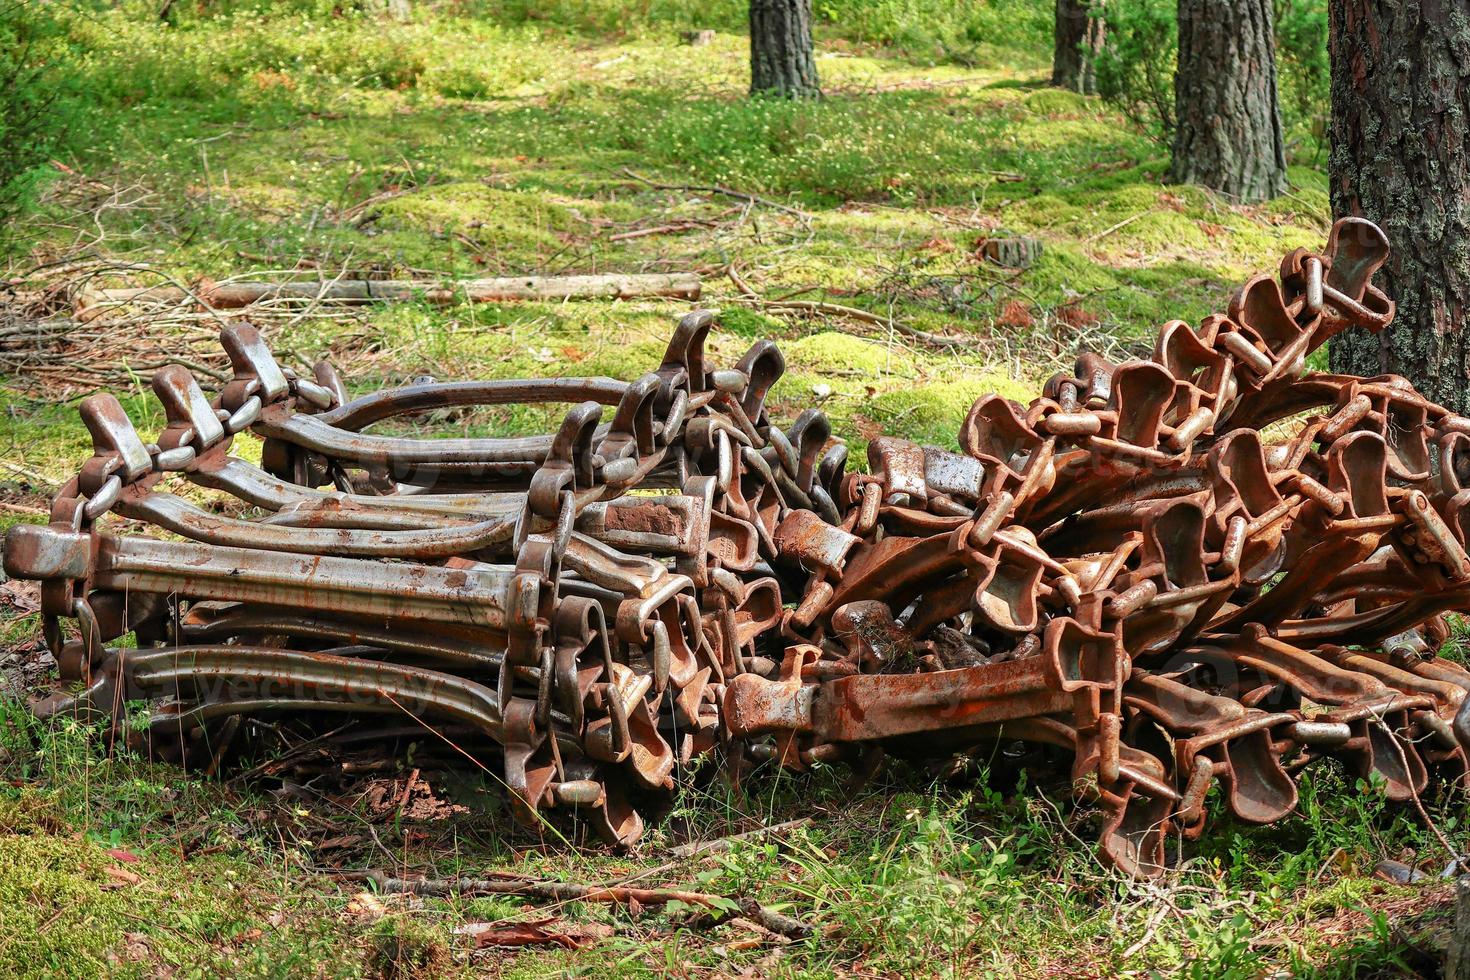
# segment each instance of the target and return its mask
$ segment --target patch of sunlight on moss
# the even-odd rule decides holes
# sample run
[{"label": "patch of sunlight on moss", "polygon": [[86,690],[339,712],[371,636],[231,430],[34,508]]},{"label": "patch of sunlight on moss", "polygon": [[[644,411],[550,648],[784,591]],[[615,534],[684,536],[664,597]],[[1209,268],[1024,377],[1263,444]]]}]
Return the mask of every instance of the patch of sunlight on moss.
[{"label": "patch of sunlight on moss", "polygon": [[387,228],[426,229],[445,234],[472,231],[474,237],[491,242],[500,249],[549,245],[559,247],[561,243],[555,234],[570,232],[576,223],[567,208],[535,196],[496,189],[475,181],[460,181],[439,185],[433,185],[384,203],[379,223]]},{"label": "patch of sunlight on moss", "polygon": [[755,311],[741,307],[729,307],[721,310],[719,316],[717,330],[722,334],[755,340],[771,336],[784,331],[785,327],[780,321]]},{"label": "patch of sunlight on moss", "polygon": [[1109,120],[1090,117],[1069,117],[1057,119],[1028,119],[1026,125],[1015,133],[1016,143],[1030,152],[1040,152],[1050,150],[1071,151],[1079,147],[1105,146],[1115,142],[1119,135],[1116,123]]},{"label": "patch of sunlight on moss", "polygon": [[1033,387],[997,373],[921,386],[904,388],[878,394],[863,407],[863,412],[892,434],[918,442],[954,449],[958,448],[957,436],[960,426],[972,405],[981,396],[992,393],[1024,402],[1034,395]]},{"label": "patch of sunlight on moss", "polygon": [[1098,102],[1077,93],[1057,88],[1048,87],[1031,92],[1024,97],[1023,103],[1029,110],[1056,118],[1071,115],[1095,115],[1098,111]]},{"label": "patch of sunlight on moss", "polygon": [[668,345],[667,339],[649,340],[635,340],[631,339],[618,343],[601,343],[592,348],[581,361],[561,366],[559,373],[570,375],[602,375],[621,380],[631,381],[649,372],[656,371],[660,365]]},{"label": "patch of sunlight on moss", "polygon": [[1048,243],[1037,263],[1028,272],[1026,278],[1029,289],[1044,299],[1058,300],[1067,292],[1083,294],[1113,289],[1119,286],[1119,279],[1113,271],[1087,258],[1074,248]]},{"label": "patch of sunlight on moss", "polygon": [[874,236],[883,236],[885,241],[895,235],[922,235],[926,238],[945,231],[953,231],[952,227],[925,211],[870,204],[866,205],[855,203],[843,209],[824,216],[823,228],[831,245],[859,244],[869,245]]},{"label": "patch of sunlight on moss", "polygon": [[793,368],[811,368],[819,373],[825,370],[860,371],[865,373],[880,374],[903,367],[908,356],[883,345],[837,332],[826,331],[780,344],[789,366]]}]

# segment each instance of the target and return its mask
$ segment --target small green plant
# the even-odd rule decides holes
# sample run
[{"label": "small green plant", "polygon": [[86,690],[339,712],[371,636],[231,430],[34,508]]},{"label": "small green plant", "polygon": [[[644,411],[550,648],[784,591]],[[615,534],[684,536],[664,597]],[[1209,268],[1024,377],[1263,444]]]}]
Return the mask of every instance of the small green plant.
[{"label": "small green plant", "polygon": [[1311,150],[1310,162],[1317,165],[1326,146],[1327,120],[1330,102],[1330,65],[1327,42],[1328,29],[1326,0],[1275,0],[1275,19],[1279,81],[1278,88],[1284,122],[1291,146],[1302,145]]},{"label": "small green plant", "polygon": [[1175,123],[1174,86],[1177,57],[1177,22],[1175,0],[1098,0],[1093,6],[1094,14],[1103,18],[1107,42],[1095,65],[1099,95],[1117,107],[1148,135],[1165,144],[1171,142]]},{"label": "small green plant", "polygon": [[0,0],[0,230],[34,197],[44,176],[44,164],[61,142],[68,128],[60,79],[50,60],[58,29],[46,8],[33,0]]},{"label": "small green plant", "polygon": [[979,56],[981,47],[1028,53],[1033,60],[1037,53],[1050,51],[1053,5],[1049,0],[992,0],[982,3],[955,4],[949,0],[817,0],[813,9],[820,21],[850,38],[891,46],[912,56],[926,57],[938,62],[951,61],[972,66],[984,60]]},{"label": "small green plant", "polygon": [[369,934],[370,957],[369,966],[376,976],[386,980],[423,980],[441,975],[449,960],[449,950],[440,932],[418,920],[404,916],[390,916],[378,921]]}]

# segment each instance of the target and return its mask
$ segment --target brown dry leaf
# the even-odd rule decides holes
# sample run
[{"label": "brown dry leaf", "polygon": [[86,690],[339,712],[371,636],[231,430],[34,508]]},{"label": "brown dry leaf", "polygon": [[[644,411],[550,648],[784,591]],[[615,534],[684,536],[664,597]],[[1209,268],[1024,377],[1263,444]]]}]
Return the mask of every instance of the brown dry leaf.
[{"label": "brown dry leaf", "polygon": [[255,73],[252,78],[257,87],[263,91],[278,88],[292,90],[296,88],[295,79],[283,72],[272,70],[262,70]]},{"label": "brown dry leaf", "polygon": [[37,583],[9,580],[0,584],[0,603],[4,603],[23,614],[40,610],[39,587]]},{"label": "brown dry leaf", "polygon": [[1056,315],[1061,322],[1072,327],[1082,327],[1094,325],[1099,322],[1098,316],[1076,303],[1070,303],[1057,308]]},{"label": "brown dry leaf", "polygon": [[152,954],[149,945],[149,939],[145,934],[138,932],[127,932],[124,937],[125,941],[118,957],[121,961],[130,962],[141,962],[149,960]]},{"label": "brown dry leaf", "polygon": [[387,912],[387,908],[377,896],[368,892],[361,892],[356,894],[349,900],[346,910],[349,915],[367,918],[380,918]]},{"label": "brown dry leaf", "polygon": [[555,945],[570,949],[584,948],[614,934],[613,928],[605,924],[564,923],[554,928],[549,928],[558,919],[551,917],[542,920],[521,922],[481,922],[467,923],[453,929],[454,934],[471,937],[477,947],[498,946],[511,947],[545,945]]},{"label": "brown dry leaf", "polygon": [[1182,212],[1186,210],[1187,204],[1184,199],[1172,193],[1164,192],[1158,195],[1157,202],[1162,206],[1176,212]]},{"label": "brown dry leaf", "polygon": [[1011,300],[997,318],[998,325],[1015,329],[1025,329],[1034,325],[1034,321],[1025,303],[1018,300]]},{"label": "brown dry leaf", "polygon": [[[852,424],[862,438],[870,440],[883,434],[883,427],[870,418],[859,413],[854,413],[852,417]],[[869,393],[868,397],[873,398],[876,394],[876,389],[868,388]]]},{"label": "brown dry leaf", "polygon": [[1218,224],[1209,222],[1201,221],[1198,224],[1202,232],[1209,238],[1213,240],[1225,232],[1224,227]]},{"label": "brown dry leaf", "polygon": [[954,251],[954,246],[952,242],[942,238],[934,237],[922,243],[919,247],[924,250],[946,253]]},{"label": "brown dry leaf", "polygon": [[141,859],[135,854],[129,851],[121,849],[108,849],[105,853],[114,859],[126,863],[138,863]]},{"label": "brown dry leaf", "polygon": [[358,834],[346,834],[327,838],[316,843],[317,850],[321,851],[349,847],[361,843],[365,838]]},{"label": "brown dry leaf", "polygon": [[104,873],[115,880],[103,886],[113,888],[140,883],[142,879],[136,874],[124,868],[117,866],[109,866],[104,869]]}]

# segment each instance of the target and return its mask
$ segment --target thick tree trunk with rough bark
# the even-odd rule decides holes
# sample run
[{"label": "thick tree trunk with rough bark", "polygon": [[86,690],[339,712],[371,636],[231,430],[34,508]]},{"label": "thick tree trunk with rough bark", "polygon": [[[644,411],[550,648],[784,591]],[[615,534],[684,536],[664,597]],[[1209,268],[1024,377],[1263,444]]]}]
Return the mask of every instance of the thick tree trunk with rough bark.
[{"label": "thick tree trunk with rough bark", "polygon": [[1089,0],[1056,0],[1053,73],[1051,85],[1090,95],[1096,94],[1095,59],[1103,44],[1104,34],[1104,21],[1091,15]]},{"label": "thick tree trunk with rough bark", "polygon": [[811,0],[751,0],[749,7],[751,53],[751,95],[776,95],[793,98],[818,97],[820,93],[813,51]]},{"label": "thick tree trunk with rough bark", "polygon": [[1178,0],[1179,53],[1175,92],[1177,126],[1174,137],[1171,178],[1174,182],[1199,184],[1241,202],[1256,202],[1279,195],[1287,189],[1285,149],[1278,103],[1272,0]]},{"label": "thick tree trunk with rough bark", "polygon": [[1398,306],[1395,322],[1377,337],[1361,331],[1344,332],[1329,345],[1332,370],[1369,375],[1396,373],[1410,378],[1426,396],[1462,413],[1470,409],[1470,340],[1464,316],[1470,299],[1470,10],[1464,0],[1332,0],[1331,11],[1332,109],[1329,168],[1333,214],[1362,216],[1379,224],[1389,236],[1393,252],[1377,280]]}]

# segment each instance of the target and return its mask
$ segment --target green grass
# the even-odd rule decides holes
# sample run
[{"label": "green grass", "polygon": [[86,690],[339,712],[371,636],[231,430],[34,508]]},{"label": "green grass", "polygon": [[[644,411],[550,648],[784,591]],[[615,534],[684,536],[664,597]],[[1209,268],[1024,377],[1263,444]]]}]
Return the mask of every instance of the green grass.
[{"label": "green grass", "polygon": [[[96,275],[92,284],[141,284],[293,269],[303,260],[319,273],[429,276],[700,269],[706,274],[705,304],[723,308],[732,334],[717,341],[718,356],[734,359],[753,335],[848,348],[840,332],[862,332],[885,351],[862,378],[849,365],[810,359],[779,396],[801,405],[816,384],[834,390],[826,405],[840,433],[859,440],[872,422],[948,444],[967,400],[984,388],[1021,396],[1083,346],[1126,350],[1167,319],[1203,317],[1250,271],[1273,266],[1282,250],[1321,241],[1327,208],[1322,175],[1298,167],[1292,195],[1260,208],[1232,208],[1197,190],[1162,185],[1163,155],[1100,102],[1047,88],[1033,17],[1040,1],[981,8],[1007,31],[986,31],[987,57],[958,63],[896,38],[904,4],[877,4],[865,15],[838,4],[821,26],[820,66],[827,97],[815,104],[745,99],[746,44],[733,9],[719,6],[689,21],[683,5],[649,3],[619,32],[602,34],[608,3],[493,8],[495,20],[440,12],[404,25],[361,17],[309,16],[310,8],[247,8],[163,30],[136,9],[92,13],[67,19],[71,82],[88,93],[89,140],[67,158],[39,212],[12,230],[10,273],[23,276],[33,263],[96,255],[157,269]],[[377,308],[352,321],[265,316],[276,349],[336,357],[359,390],[420,375],[497,377],[549,371],[633,375],[654,365],[678,303],[638,303]],[[859,322],[753,313],[723,271],[733,265],[763,298],[793,295],[882,311],[922,330],[974,338],[959,354],[913,348]],[[9,398],[11,431],[47,430],[42,439],[21,438],[15,462],[60,478],[80,454],[49,411],[32,414],[34,388]],[[1039,263],[1024,272],[999,268],[976,257],[980,240],[1002,234],[1034,235],[1045,244]],[[713,193],[650,188],[627,170],[664,184],[731,187],[807,211],[811,218]],[[722,28],[712,45],[684,47],[676,32],[696,21]],[[615,240],[618,234],[682,222],[688,231]]]},{"label": "green grass", "polygon": [[[295,268],[424,276],[700,269],[723,328],[711,342],[715,363],[732,363],[757,336],[778,338],[789,364],[774,406],[789,418],[818,397],[856,457],[878,428],[947,446],[972,399],[990,390],[1021,399],[1085,346],[1116,352],[1143,344],[1160,321],[1216,311],[1241,278],[1326,233],[1325,178],[1296,166],[1292,194],[1260,208],[1233,208],[1198,190],[1164,185],[1162,151],[1100,103],[1044,87],[1050,3],[817,0],[823,101],[801,104],[747,100],[743,2],[579,0],[417,6],[410,24],[334,13],[326,2],[186,6],[162,29],[153,6],[130,1],[115,9],[65,9],[67,85],[84,93],[85,131],[35,212],[9,231],[6,276],[54,286],[39,263],[101,257],[183,280]],[[744,798],[704,773],[634,855],[568,849],[507,828],[503,800],[483,787],[459,787],[469,814],[430,824],[381,818],[360,801],[324,800],[299,787],[277,796],[147,763],[66,723],[37,726],[13,704],[0,715],[6,784],[0,785],[0,971],[7,975],[520,976],[741,972],[763,975],[1260,975],[1273,969],[1338,977],[1404,969],[1443,924],[1443,889],[1399,890],[1369,878],[1379,857],[1439,862],[1431,836],[1404,812],[1385,810],[1343,775],[1325,768],[1304,784],[1302,815],[1273,829],[1238,828],[1221,814],[1175,876],[1154,887],[1104,874],[1085,845],[1091,815],[1062,784],[994,790],[981,772],[950,783],[902,766],[850,797],[838,772],[753,774]],[[655,302],[436,306],[406,304],[322,319],[279,310],[261,318],[277,351],[334,357],[359,392],[427,373],[444,379],[566,373],[630,377],[656,366],[680,303]],[[756,897],[817,925],[819,939],[777,947],[735,926],[695,928],[688,911],[569,905],[548,911],[513,899],[372,901],[330,870],[375,867],[438,875],[511,872],[607,882],[669,864],[646,881]],[[33,504],[91,451],[73,409],[22,375],[0,387],[0,477],[9,498]],[[546,916],[614,924],[615,936],[591,950],[475,951],[454,929],[467,923]],[[958,352],[920,348],[869,324],[770,314],[748,305],[724,271],[731,266],[765,299],[795,295],[887,313],[916,328],[974,340]],[[712,858],[670,861],[669,845],[808,814],[817,820],[781,845],[757,841]],[[1043,257],[1026,271],[1000,269],[975,257],[979,240],[1004,233],[1039,237]],[[508,433],[546,426],[544,412],[503,410],[467,417],[466,430]],[[163,423],[143,384],[124,380],[117,393],[145,436]],[[660,184],[734,187],[809,215],[699,190],[654,188],[626,170]],[[1434,803],[1441,829],[1463,840],[1462,799]],[[6,649],[34,640],[37,616],[4,621]],[[683,222],[688,231],[614,240],[621,233]],[[97,282],[152,284],[151,273],[112,271]],[[682,46],[680,30],[716,29],[710,46]]]},{"label": "green grass", "polygon": [[[1090,972],[1252,977],[1282,967],[1299,976],[1364,976],[1419,967],[1443,939],[1450,913],[1447,886],[1392,887],[1369,877],[1379,856],[1419,857],[1431,871],[1437,861],[1426,831],[1402,811],[1392,812],[1329,767],[1303,779],[1302,817],[1273,828],[1244,828],[1219,811],[1202,846],[1184,845],[1184,864],[1158,885],[1133,884],[1102,871],[1085,843],[1090,812],[1051,802],[1068,794],[1059,783],[1000,793],[983,767],[949,781],[901,765],[853,796],[830,768],[799,776],[756,771],[742,797],[720,782],[698,781],[633,855],[572,847],[505,827],[506,811],[494,795],[469,787],[444,790],[469,807],[450,820],[387,819],[360,800],[316,796],[304,786],[276,799],[231,783],[184,777],[120,748],[105,752],[74,721],[40,725],[7,708],[4,774],[14,787],[0,792],[0,960],[7,975],[189,975],[302,976],[643,976],[667,971],[749,970],[762,975],[1066,975],[1088,963]],[[410,899],[369,894],[343,874],[364,866],[438,878],[509,873],[591,883],[627,880],[755,899],[810,923],[819,934],[811,940],[773,944],[738,924],[701,928],[692,908],[527,903],[515,898]],[[601,924],[613,935],[590,949],[476,950],[463,929],[475,923],[542,920],[558,925]],[[753,840],[705,857],[670,858],[669,846],[806,815],[817,819],[777,840]],[[1435,816],[1452,834],[1459,798],[1434,805]],[[396,789],[407,772],[384,775]]]}]

